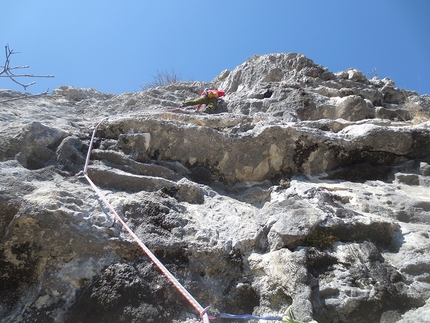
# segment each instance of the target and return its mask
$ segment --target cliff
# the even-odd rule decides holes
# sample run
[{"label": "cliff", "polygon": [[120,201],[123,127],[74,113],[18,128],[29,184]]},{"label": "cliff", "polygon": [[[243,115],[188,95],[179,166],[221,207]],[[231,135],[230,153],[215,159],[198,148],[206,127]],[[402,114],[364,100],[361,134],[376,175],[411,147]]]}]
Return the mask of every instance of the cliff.
[{"label": "cliff", "polygon": [[[0,314],[3,322],[201,322],[198,313],[145,254],[84,176],[89,177],[125,223],[203,307],[210,305],[227,314],[282,315],[290,307],[290,315],[303,322],[428,322],[430,315],[430,120],[430,96],[398,88],[391,79],[368,78],[356,69],[333,73],[298,53],[255,56],[232,71],[225,70],[210,83],[198,82],[177,83],[140,92],[114,95],[66,86],[56,89],[50,96],[32,96],[8,90],[0,90],[0,175],[2,188],[0,194]],[[216,112],[171,110],[185,100],[198,96],[204,87],[214,87],[227,91]],[[95,135],[90,155],[89,147],[93,130]]]}]

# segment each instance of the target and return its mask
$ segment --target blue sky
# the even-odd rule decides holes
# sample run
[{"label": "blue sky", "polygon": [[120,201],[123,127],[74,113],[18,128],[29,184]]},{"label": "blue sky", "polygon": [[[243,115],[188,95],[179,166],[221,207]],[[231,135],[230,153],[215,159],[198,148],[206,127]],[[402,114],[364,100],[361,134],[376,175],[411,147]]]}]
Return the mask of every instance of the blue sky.
[{"label": "blue sky", "polygon": [[[83,0],[9,0],[3,2],[0,23],[0,46],[8,45],[20,54],[13,55],[11,65],[27,65],[31,67],[21,72],[44,75],[51,74],[56,76],[52,79],[34,79],[37,83],[26,90],[31,93],[38,93],[64,85],[95,89],[114,94],[139,91],[142,84],[151,82],[158,71],[173,71],[184,80],[212,81],[224,68],[232,70],[255,54],[299,52],[333,72],[355,67],[368,76],[374,68],[380,78],[389,77],[401,88],[417,91],[421,94],[430,94],[430,0],[220,0],[216,1],[194,0],[123,0],[119,1]],[[24,90],[5,78],[0,78],[0,88]],[[4,55],[0,50],[0,65],[4,65]]]}]

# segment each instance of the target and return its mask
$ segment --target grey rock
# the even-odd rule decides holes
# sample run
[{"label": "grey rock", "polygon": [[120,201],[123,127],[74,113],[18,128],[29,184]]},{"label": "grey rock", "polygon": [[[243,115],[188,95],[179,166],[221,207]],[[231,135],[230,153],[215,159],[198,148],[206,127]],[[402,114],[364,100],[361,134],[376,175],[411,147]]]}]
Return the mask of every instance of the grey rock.
[{"label": "grey rock", "polygon": [[430,176],[430,165],[428,163],[422,162],[420,164],[420,171],[422,175],[426,176]]},{"label": "grey rock", "polygon": [[59,88],[55,89],[52,93],[53,96],[60,96],[64,98],[69,101],[79,101],[87,99],[107,99],[113,97],[113,95],[101,92],[94,89],[87,89],[77,88],[70,86],[60,86]]}]

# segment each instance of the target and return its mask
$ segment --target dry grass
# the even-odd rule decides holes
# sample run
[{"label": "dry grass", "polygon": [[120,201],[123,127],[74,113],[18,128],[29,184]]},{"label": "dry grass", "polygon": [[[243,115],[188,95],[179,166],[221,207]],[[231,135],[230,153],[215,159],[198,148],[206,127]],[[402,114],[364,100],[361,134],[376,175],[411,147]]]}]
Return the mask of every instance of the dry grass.
[{"label": "dry grass", "polygon": [[172,69],[168,70],[161,71],[157,70],[157,75],[153,76],[153,81],[151,82],[145,83],[141,86],[142,90],[146,90],[151,88],[155,88],[159,86],[166,86],[170,84],[177,83],[182,81],[181,75]]},{"label": "dry grass", "polygon": [[411,118],[412,121],[416,124],[426,122],[430,120],[430,111],[425,109],[425,108],[418,104],[413,102],[408,102],[404,104],[403,104],[402,108],[405,110],[409,111]]}]

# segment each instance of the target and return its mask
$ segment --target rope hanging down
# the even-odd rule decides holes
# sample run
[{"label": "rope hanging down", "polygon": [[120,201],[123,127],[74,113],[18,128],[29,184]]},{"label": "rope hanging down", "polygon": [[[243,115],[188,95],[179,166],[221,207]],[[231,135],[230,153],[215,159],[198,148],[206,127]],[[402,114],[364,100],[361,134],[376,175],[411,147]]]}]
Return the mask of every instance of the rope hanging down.
[{"label": "rope hanging down", "polygon": [[[89,147],[84,168],[84,170],[78,173],[77,176],[84,176],[94,190],[109,208],[111,212],[115,215],[116,219],[120,222],[125,229],[151,260],[178,290],[190,303],[197,311],[199,314],[203,312],[204,309],[185,288],[168,270],[137,236],[122,219],[104,195],[97,186],[93,182],[88,175],[88,168],[96,132],[99,126],[105,121],[109,119],[109,117],[106,117],[99,122],[94,128]],[[207,314],[205,313],[201,316],[204,323],[208,323],[210,322]]]},{"label": "rope hanging down", "polygon": [[[112,117],[112,116],[103,119],[95,126],[92,134],[86,159],[84,169],[75,176],[84,176],[86,179],[97,194],[100,197],[124,228],[152,261],[168,279],[199,313],[204,323],[210,323],[209,319],[213,320],[219,317],[229,319],[241,319],[248,320],[252,319],[271,320],[281,321],[291,323],[302,323],[291,318],[290,307],[288,308],[287,313],[283,317],[279,316],[269,316],[263,317],[251,315],[236,315],[224,313],[220,313],[210,307],[203,308],[198,302],[172,274],[168,270],[149,249],[137,236],[124,221],[119,215],[101,191],[88,176],[88,169],[91,155],[96,132],[99,126],[105,121]],[[115,115],[115,117],[127,115],[134,112]],[[209,311],[212,315],[207,315]]]}]

